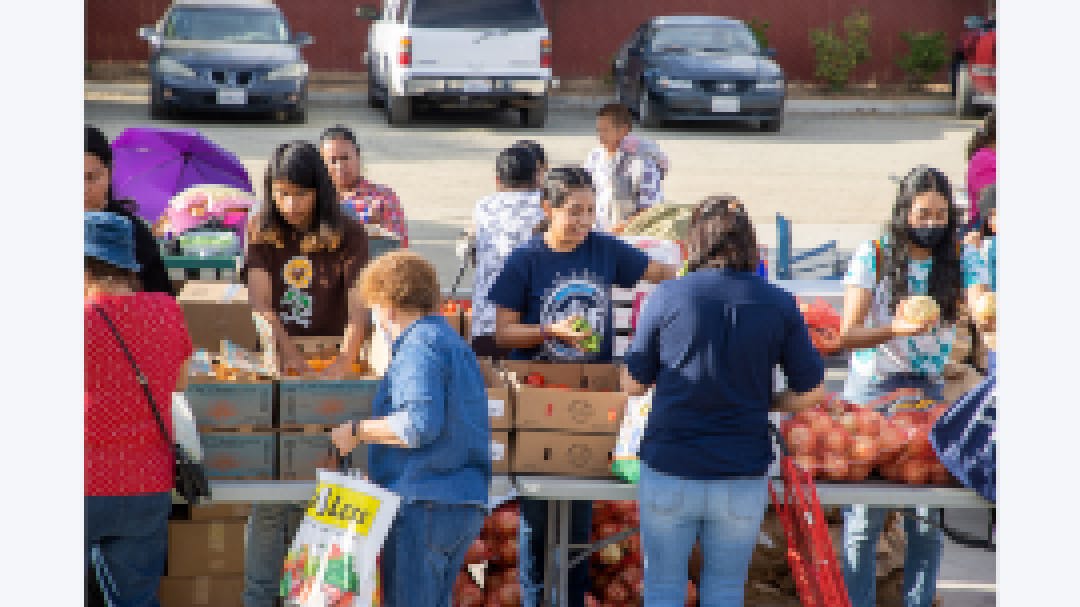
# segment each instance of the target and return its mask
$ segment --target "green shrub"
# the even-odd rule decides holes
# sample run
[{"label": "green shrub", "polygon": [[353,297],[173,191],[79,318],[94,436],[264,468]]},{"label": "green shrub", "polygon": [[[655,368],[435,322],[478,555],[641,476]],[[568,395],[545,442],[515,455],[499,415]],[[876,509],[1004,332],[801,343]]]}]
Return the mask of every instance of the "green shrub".
[{"label": "green shrub", "polygon": [[763,51],[769,47],[767,35],[767,31],[771,23],[767,21],[759,21],[755,16],[749,20],[748,26],[751,30],[759,46]]},{"label": "green shrub", "polygon": [[906,74],[909,88],[914,89],[926,84],[943,69],[948,61],[948,53],[946,37],[944,32],[903,32],[900,36],[908,45],[909,49],[908,54],[897,58],[897,64]]},{"label": "green shrub", "polygon": [[868,60],[871,56],[869,41],[871,26],[870,15],[864,10],[859,10],[843,19],[844,38],[836,33],[831,25],[824,30],[815,29],[810,31],[810,40],[815,52],[816,64],[815,76],[824,80],[832,90],[842,90],[847,86],[854,71],[858,65]]}]

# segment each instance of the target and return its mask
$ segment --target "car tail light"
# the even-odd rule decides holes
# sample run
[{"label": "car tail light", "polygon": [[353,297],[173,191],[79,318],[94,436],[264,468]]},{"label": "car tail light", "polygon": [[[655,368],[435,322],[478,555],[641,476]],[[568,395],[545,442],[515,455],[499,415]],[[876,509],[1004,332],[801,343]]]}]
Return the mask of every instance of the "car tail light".
[{"label": "car tail light", "polygon": [[551,68],[552,65],[551,56],[552,47],[550,39],[546,38],[541,40],[541,49],[540,68]]},{"label": "car tail light", "polygon": [[411,37],[407,36],[401,38],[401,47],[399,55],[399,65],[405,67],[411,67],[412,61],[412,42]]}]

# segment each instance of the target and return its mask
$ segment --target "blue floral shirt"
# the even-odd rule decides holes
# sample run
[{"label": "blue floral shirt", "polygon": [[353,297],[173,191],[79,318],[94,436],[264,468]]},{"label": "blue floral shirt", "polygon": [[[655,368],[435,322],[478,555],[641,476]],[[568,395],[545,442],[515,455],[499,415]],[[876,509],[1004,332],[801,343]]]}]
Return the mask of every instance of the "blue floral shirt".
[{"label": "blue floral shirt", "polygon": [[[853,350],[848,372],[872,383],[880,383],[890,375],[898,373],[922,373],[940,382],[955,339],[955,330],[950,327],[937,327],[928,334],[910,337],[899,337],[873,348]],[[891,296],[887,280],[877,284],[876,258],[874,240],[863,242],[856,250],[844,279],[845,284],[873,291],[873,301],[865,322],[865,327],[883,327],[891,324],[893,317],[890,307]],[[911,260],[908,270],[908,291],[910,295],[927,295],[929,278],[933,260],[928,258],[924,260]],[[983,256],[966,253],[961,258],[965,288],[989,282],[986,264]],[[887,252],[889,245],[887,241],[882,244],[883,252]]]}]

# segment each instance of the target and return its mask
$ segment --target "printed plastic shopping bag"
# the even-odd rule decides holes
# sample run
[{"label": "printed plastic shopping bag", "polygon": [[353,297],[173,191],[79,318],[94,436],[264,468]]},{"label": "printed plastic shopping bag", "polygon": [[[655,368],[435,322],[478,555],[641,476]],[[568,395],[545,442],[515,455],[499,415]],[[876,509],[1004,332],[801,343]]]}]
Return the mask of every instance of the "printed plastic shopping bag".
[{"label": "printed plastic shopping bag", "polygon": [[636,397],[629,397],[627,405],[627,412],[622,421],[613,456],[612,470],[615,475],[630,483],[637,484],[640,474],[640,464],[638,458],[638,453],[650,410],[653,391],[649,390],[644,396]]},{"label": "printed plastic shopping bag", "polygon": [[398,496],[362,478],[320,469],[317,473],[317,484],[315,494],[308,503],[306,513],[284,563],[280,593],[290,607],[372,607],[377,587],[377,557],[386,538],[400,503]]}]

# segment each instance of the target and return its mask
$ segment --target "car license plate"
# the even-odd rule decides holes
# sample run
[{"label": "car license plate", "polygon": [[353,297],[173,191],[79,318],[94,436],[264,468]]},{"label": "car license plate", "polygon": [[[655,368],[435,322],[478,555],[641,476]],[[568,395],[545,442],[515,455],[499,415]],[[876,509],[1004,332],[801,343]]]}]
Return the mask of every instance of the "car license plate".
[{"label": "car license plate", "polygon": [[713,113],[738,113],[740,110],[740,99],[737,97],[713,97],[711,107]]},{"label": "car license plate", "polygon": [[217,100],[219,105],[243,105],[247,103],[247,99],[246,90],[242,89],[220,89],[217,93]]},{"label": "car license plate", "polygon": [[491,82],[487,80],[465,80],[463,89],[466,93],[480,93],[491,92],[492,88]]}]

